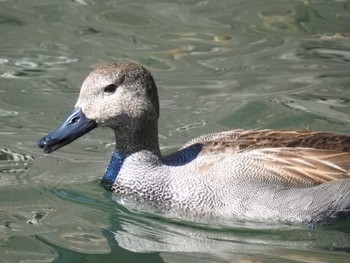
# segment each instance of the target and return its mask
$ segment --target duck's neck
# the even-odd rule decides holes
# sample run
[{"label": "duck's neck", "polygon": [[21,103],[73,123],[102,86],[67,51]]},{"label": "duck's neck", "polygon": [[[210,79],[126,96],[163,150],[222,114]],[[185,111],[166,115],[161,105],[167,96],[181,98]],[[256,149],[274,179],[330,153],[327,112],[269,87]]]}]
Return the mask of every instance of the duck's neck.
[{"label": "duck's neck", "polygon": [[[122,167],[125,160],[131,155],[135,153],[145,152],[145,157],[152,157],[151,160],[154,156],[161,157],[158,140],[158,126],[156,121],[154,124],[150,123],[146,126],[139,129],[133,129],[130,127],[123,127],[126,130],[114,129],[116,140],[116,149],[112,156],[111,160],[103,177],[101,180],[101,184],[108,190],[112,190],[113,186],[118,175]],[[153,153],[150,155],[149,153]]]},{"label": "duck's neck", "polygon": [[148,151],[154,154],[159,157],[161,156],[158,139],[158,126],[157,122],[153,123],[149,123],[148,125],[141,128],[133,129],[125,129],[125,131],[118,130],[114,130],[115,134],[116,142],[116,152],[119,152],[125,156],[128,156],[134,153],[144,151]]}]

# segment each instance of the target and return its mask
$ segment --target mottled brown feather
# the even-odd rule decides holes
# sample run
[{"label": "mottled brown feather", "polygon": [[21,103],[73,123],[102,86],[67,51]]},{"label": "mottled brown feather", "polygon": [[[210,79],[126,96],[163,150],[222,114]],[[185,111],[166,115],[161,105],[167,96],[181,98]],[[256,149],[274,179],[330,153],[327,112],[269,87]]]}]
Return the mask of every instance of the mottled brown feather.
[{"label": "mottled brown feather", "polygon": [[249,153],[248,157],[257,168],[263,167],[265,176],[268,173],[268,177],[261,178],[261,174],[256,173],[256,179],[261,180],[279,182],[290,186],[307,187],[320,184],[326,182],[350,178],[350,136],[329,132],[294,131],[276,130],[235,130],[231,131],[206,135],[195,139],[186,144],[185,147],[197,143],[204,145],[200,156],[211,155],[215,155],[244,154]]},{"label": "mottled brown feather", "polygon": [[197,143],[211,142],[214,144],[219,144],[224,148],[226,143],[235,143],[228,147],[234,147],[238,150],[264,148],[287,147],[301,147],[350,152],[350,136],[343,134],[328,132],[297,130],[274,130],[270,129],[260,130],[246,130],[238,129],[230,131],[210,134],[202,136],[192,140],[185,145],[184,148],[190,145]]}]

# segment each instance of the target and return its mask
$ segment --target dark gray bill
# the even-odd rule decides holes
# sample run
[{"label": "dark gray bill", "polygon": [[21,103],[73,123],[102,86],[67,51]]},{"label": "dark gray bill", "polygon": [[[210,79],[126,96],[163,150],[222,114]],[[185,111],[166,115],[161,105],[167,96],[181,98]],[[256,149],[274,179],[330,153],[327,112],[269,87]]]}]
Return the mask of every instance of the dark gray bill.
[{"label": "dark gray bill", "polygon": [[43,149],[44,153],[50,153],[68,144],[97,127],[96,122],[87,118],[80,108],[77,108],[70,113],[62,124],[62,125],[38,141],[38,146]]}]

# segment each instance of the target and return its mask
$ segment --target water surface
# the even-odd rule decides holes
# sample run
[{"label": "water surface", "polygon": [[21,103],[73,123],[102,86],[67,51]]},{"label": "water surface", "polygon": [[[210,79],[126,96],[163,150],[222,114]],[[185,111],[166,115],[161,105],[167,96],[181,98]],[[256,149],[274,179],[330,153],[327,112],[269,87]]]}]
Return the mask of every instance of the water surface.
[{"label": "water surface", "polygon": [[151,211],[119,204],[98,183],[114,148],[114,139],[111,131],[99,129],[49,156],[45,156],[36,146],[36,141],[56,126],[73,106],[82,81],[95,64],[124,60],[141,63],[151,71],[158,85],[161,105],[160,130],[160,141],[163,152],[169,153],[190,139],[209,132],[234,129],[292,128],[326,130],[350,133],[350,91],[350,38],[350,1],[213,1],[166,1],[158,0],[136,1],[98,1],[94,0],[50,1],[1,0],[0,5],[0,253],[2,262],[300,262],[349,262],[350,244],[349,222],[314,228],[295,226],[234,223],[228,221],[197,223]]}]

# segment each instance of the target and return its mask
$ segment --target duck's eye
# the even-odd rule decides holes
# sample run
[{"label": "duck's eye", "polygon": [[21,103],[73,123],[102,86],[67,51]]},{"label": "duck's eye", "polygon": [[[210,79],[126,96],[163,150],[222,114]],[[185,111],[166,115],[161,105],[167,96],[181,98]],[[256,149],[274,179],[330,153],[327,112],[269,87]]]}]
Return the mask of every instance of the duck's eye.
[{"label": "duck's eye", "polygon": [[117,85],[113,84],[111,84],[109,85],[104,88],[104,92],[108,93],[112,93],[115,92],[116,88],[117,90]]}]

